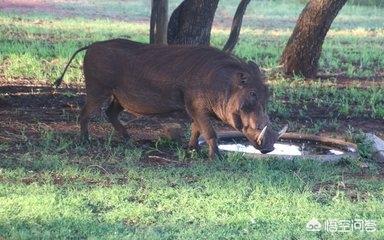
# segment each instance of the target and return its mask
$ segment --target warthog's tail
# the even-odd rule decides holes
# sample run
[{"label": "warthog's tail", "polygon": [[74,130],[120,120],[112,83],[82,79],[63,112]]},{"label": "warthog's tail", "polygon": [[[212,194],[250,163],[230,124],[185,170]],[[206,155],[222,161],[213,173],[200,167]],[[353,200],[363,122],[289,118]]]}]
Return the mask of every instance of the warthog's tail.
[{"label": "warthog's tail", "polygon": [[56,88],[62,83],[63,79],[64,76],[70,64],[76,55],[80,52],[89,48],[89,46],[84,46],[86,47],[83,47],[77,50],[76,51],[71,57],[69,61],[65,67],[65,68],[61,76],[55,80],[54,85]]}]

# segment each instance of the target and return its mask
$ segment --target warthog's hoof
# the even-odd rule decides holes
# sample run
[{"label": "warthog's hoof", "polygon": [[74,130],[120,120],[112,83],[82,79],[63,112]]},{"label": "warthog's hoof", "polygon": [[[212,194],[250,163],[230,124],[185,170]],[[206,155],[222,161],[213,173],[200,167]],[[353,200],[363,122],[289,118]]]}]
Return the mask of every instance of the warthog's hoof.
[{"label": "warthog's hoof", "polygon": [[212,160],[218,159],[219,160],[223,160],[223,155],[217,150],[218,151],[210,152],[209,155],[209,159]]},{"label": "warthog's hoof", "polygon": [[190,151],[200,151],[200,146],[198,144],[194,145],[192,145],[188,144],[185,148]]}]

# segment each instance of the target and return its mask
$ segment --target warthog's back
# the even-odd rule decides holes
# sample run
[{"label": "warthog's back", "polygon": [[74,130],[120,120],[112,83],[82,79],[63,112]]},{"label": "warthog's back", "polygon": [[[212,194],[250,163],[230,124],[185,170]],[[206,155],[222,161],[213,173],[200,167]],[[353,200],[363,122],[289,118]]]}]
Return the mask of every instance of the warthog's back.
[{"label": "warthog's back", "polygon": [[[118,42],[104,42],[92,45],[87,52],[84,62],[84,70],[87,88],[87,94],[97,94],[100,92],[99,87],[104,88],[111,89],[116,97],[118,97],[122,106],[129,111],[139,114],[152,114],[169,112],[184,109],[185,94],[198,97],[211,88],[216,84],[211,77],[212,73],[221,66],[227,64],[239,64],[239,60],[229,55],[211,47],[169,46],[161,45],[148,45],[140,44],[126,40]],[[220,85],[225,86],[225,81]]]}]

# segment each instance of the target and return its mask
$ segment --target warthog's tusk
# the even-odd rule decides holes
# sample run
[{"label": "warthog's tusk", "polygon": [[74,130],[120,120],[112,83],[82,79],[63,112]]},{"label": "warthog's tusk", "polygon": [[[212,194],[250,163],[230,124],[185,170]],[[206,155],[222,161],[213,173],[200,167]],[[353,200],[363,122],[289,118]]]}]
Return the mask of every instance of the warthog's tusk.
[{"label": "warthog's tusk", "polygon": [[283,129],[279,131],[278,135],[279,133],[279,137],[277,138],[281,138],[283,134],[284,135],[288,129],[288,125],[285,125]]},{"label": "warthog's tusk", "polygon": [[261,144],[266,131],[267,127],[266,125],[262,130],[258,137],[257,141],[260,146]]}]

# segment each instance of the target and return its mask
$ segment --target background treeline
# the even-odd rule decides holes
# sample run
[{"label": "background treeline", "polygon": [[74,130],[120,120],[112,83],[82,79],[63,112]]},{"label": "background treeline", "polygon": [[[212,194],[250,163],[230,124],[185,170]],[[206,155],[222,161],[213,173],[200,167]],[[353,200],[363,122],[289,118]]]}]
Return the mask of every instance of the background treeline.
[{"label": "background treeline", "polygon": [[[371,6],[384,7],[384,1],[382,0],[349,0],[348,3],[350,4],[364,6]],[[307,0],[297,0],[298,2],[302,3],[306,3],[309,1]],[[285,0],[284,0],[282,1],[287,1]],[[278,0],[274,0],[276,1]]]}]

